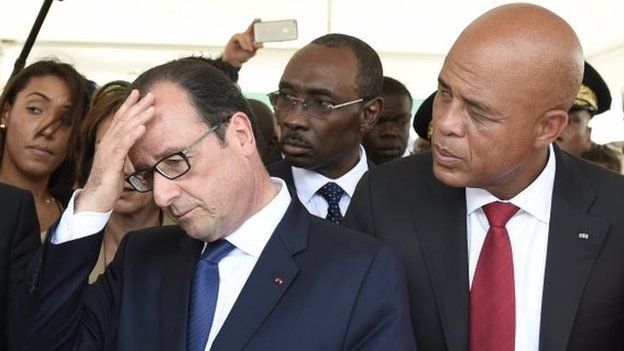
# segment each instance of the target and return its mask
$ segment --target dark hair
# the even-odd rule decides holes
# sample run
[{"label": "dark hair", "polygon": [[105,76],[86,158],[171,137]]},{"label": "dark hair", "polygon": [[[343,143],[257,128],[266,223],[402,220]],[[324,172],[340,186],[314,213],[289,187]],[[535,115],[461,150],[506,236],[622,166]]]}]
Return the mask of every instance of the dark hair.
[{"label": "dark hair", "polygon": [[76,181],[79,187],[83,187],[87,180],[91,170],[95,151],[97,129],[102,122],[116,111],[123,102],[127,94],[127,89],[130,83],[125,81],[112,81],[101,87],[95,94],[90,108],[80,129],[79,143],[76,172]]},{"label": "dark hair", "polygon": [[[88,107],[89,97],[87,90],[86,78],[76,71],[74,67],[66,63],[59,62],[55,60],[42,60],[28,66],[14,76],[6,85],[0,100],[0,110],[4,111],[7,105],[13,105],[19,92],[26,87],[33,77],[55,76],[65,82],[71,94],[72,108],[71,112],[72,122],[68,148],[68,155],[58,168],[52,172],[47,188],[52,196],[63,201],[67,200],[74,185],[75,165],[77,142],[80,125]],[[0,163],[4,150],[4,135],[0,135]]]},{"label": "dark hair", "polygon": [[371,99],[380,95],[382,90],[383,80],[383,71],[380,58],[376,51],[369,45],[360,39],[348,35],[336,33],[332,33],[319,37],[310,43],[327,47],[347,47],[352,51],[358,63],[358,73],[356,79],[356,83],[362,98]]},{"label": "dark hair", "polygon": [[208,57],[201,55],[193,55],[184,58],[200,60],[209,63],[222,72],[233,82],[236,83],[238,80],[239,76],[238,72],[240,71],[240,67],[235,67],[227,62],[223,61],[222,57],[214,58]]},{"label": "dark hair", "polygon": [[[136,88],[143,94],[147,92],[149,88],[160,82],[169,82],[177,85],[187,93],[192,104],[208,127],[227,125],[232,115],[239,111],[247,115],[251,123],[254,135],[258,135],[256,122],[246,100],[235,84],[220,71],[209,63],[199,59],[182,58],[154,67],[141,74],[131,85],[129,91]],[[225,133],[223,128],[218,128],[215,132],[221,141],[225,141]]]},{"label": "dark hair", "polygon": [[411,107],[413,103],[413,99],[409,91],[404,84],[399,81],[395,79],[390,77],[384,76],[383,79],[382,95],[388,95],[403,96],[407,97]]}]

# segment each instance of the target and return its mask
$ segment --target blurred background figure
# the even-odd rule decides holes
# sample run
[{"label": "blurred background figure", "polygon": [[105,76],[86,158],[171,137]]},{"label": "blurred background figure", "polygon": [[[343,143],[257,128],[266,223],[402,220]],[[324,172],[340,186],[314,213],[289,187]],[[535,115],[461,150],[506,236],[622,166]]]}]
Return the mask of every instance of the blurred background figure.
[{"label": "blurred background figure", "polygon": [[412,152],[413,154],[429,150],[431,149],[430,134],[431,134],[430,125],[432,118],[432,107],[436,92],[434,92],[426,99],[422,103],[415,114],[413,121],[413,127],[419,137],[414,142]]},{"label": "blurred background figure", "polygon": [[0,122],[0,181],[15,186],[28,190],[33,194],[42,235],[60,215],[71,194],[74,183],[75,165],[75,149],[80,124],[88,107],[88,96],[86,79],[69,64],[48,60],[36,62],[25,68],[6,84],[0,100],[1,117]]},{"label": "blurred background figure", "polygon": [[261,136],[257,136],[258,146],[263,162],[267,166],[282,159],[281,150],[279,146],[279,132],[277,122],[272,110],[264,103],[255,99],[247,99],[253,114],[256,119]]},{"label": "blurred background figure", "polygon": [[382,95],[384,102],[384,107],[376,123],[363,138],[362,143],[368,157],[375,165],[378,165],[402,157],[405,153],[409,132],[412,106],[413,102],[412,96],[404,84],[393,78],[387,77],[383,77],[383,82]]},{"label": "blurred background figure", "polygon": [[618,173],[622,173],[622,162],[624,158],[624,155],[618,145],[612,144],[606,144],[602,145],[596,144],[592,144],[589,150],[583,152],[582,157],[583,158],[596,164],[604,167]]},{"label": "blurred background figure", "polygon": [[573,106],[570,110],[568,123],[563,131],[556,140],[557,145],[563,150],[577,157],[581,157],[584,152],[589,150],[592,146],[591,137],[591,130],[589,123],[592,117],[602,113],[610,109],[612,99],[607,85],[600,75],[589,63],[585,62],[583,81],[576,98]]},{"label": "blurred background figure", "polygon": [[[98,276],[104,272],[106,266],[111,262],[124,235],[130,231],[143,228],[162,225],[166,217],[155,203],[151,192],[144,193],[136,192],[130,184],[125,183],[122,194],[116,203],[109,221],[106,226],[99,257],[96,265],[90,275],[89,282],[94,282]],[[114,114],[127,95],[127,88],[130,83],[125,81],[113,81],[103,86],[95,95],[90,109],[81,128],[77,175],[77,185],[82,188],[85,184],[91,170],[94,155],[101,138],[109,127]],[[167,224],[173,224],[169,219]]]}]

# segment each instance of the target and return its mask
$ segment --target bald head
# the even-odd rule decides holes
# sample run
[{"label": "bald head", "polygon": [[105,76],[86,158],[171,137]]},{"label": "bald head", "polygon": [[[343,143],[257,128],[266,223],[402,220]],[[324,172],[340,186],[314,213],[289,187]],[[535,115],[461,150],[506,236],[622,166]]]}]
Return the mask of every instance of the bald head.
[{"label": "bald head", "polygon": [[[499,77],[514,85],[505,89],[516,92],[515,96],[522,99],[529,97],[533,104],[537,104],[543,109],[560,109],[567,110],[571,107],[581,82],[583,73],[583,53],[578,39],[572,28],[561,18],[547,9],[532,4],[510,4],[495,8],[479,17],[463,31],[449,52],[449,56],[471,57],[475,60],[480,60],[491,72],[493,77]],[[519,85],[520,81],[527,84]]]},{"label": "bald head", "polygon": [[432,138],[434,156],[434,172],[439,180],[453,186],[484,188],[501,199],[508,199],[519,193],[539,175],[548,160],[548,148],[567,124],[568,113],[581,82],[583,71],[583,55],[578,39],[570,26],[562,19],[546,9],[531,4],[511,4],[496,8],[479,17],[462,32],[447,56],[439,76],[439,87],[433,103]]}]

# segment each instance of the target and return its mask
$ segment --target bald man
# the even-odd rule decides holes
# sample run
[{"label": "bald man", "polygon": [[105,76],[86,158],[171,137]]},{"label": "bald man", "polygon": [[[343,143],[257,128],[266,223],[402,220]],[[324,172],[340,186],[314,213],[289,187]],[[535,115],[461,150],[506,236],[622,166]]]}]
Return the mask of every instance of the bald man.
[{"label": "bald man", "polygon": [[401,252],[407,267],[413,323],[419,351],[442,351],[485,350],[507,351],[622,350],[624,345],[624,221],[621,210],[624,206],[624,178],[569,156],[552,144],[564,128],[583,74],[583,55],[577,36],[566,22],[544,8],[527,4],[512,4],[496,8],[479,17],[463,31],[447,55],[439,76],[438,90],[433,105],[432,150],[372,169],[360,181],[345,220],[346,225],[367,231]]}]

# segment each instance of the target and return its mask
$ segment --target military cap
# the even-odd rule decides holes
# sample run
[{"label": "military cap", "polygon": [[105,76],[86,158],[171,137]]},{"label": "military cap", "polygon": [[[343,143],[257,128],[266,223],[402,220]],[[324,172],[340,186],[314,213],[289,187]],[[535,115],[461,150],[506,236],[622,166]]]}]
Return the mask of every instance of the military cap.
[{"label": "military cap", "polygon": [[602,113],[610,109],[612,98],[608,86],[598,72],[585,60],[584,73],[582,84],[576,96],[572,110],[579,109],[584,109],[590,112],[592,116]]},{"label": "military cap", "polygon": [[413,122],[414,131],[415,130],[419,137],[424,139],[429,140],[429,126],[432,119],[432,112],[433,100],[437,92],[435,92],[422,102],[415,114]]}]

